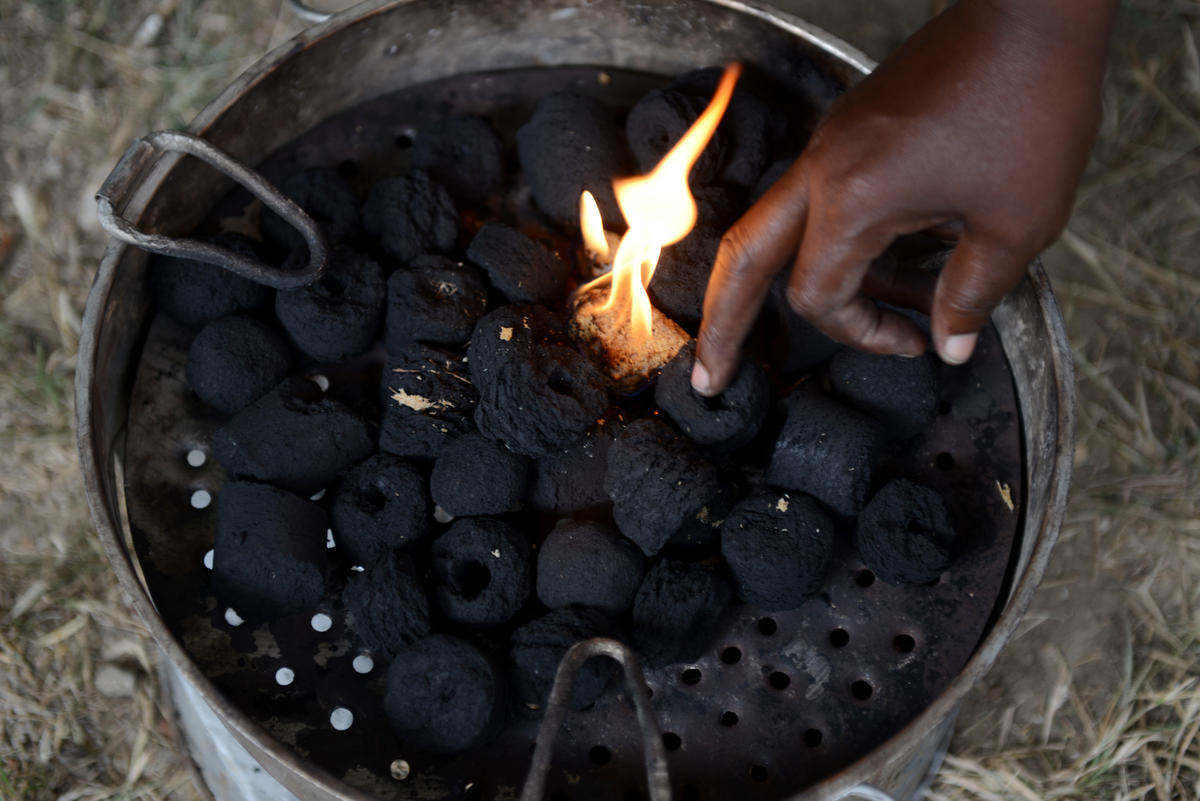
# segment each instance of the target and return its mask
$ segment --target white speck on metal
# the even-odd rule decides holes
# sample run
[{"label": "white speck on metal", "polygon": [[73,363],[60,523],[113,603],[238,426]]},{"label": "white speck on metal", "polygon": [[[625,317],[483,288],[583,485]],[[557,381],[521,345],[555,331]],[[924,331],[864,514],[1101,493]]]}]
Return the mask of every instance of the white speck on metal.
[{"label": "white speck on metal", "polygon": [[355,671],[360,674],[368,674],[374,669],[374,662],[371,656],[367,654],[359,654],[353,659],[352,666]]},{"label": "white speck on metal", "polygon": [[206,509],[211,504],[212,496],[207,490],[200,489],[193,492],[190,498],[190,502],[192,507],[198,510]]},{"label": "white speck on metal", "polygon": [[198,468],[204,465],[207,461],[207,457],[204,451],[199,449],[190,449],[186,456],[186,460],[188,465],[194,468]]},{"label": "white speck on metal", "polygon": [[225,609],[224,618],[228,624],[235,627],[243,624],[244,620],[231,606]]},{"label": "white speck on metal", "polygon": [[332,626],[332,618],[326,613],[320,612],[313,615],[310,622],[313,630],[317,632],[322,633],[329,631]]},{"label": "white speck on metal", "polygon": [[335,543],[333,533],[331,528],[327,530],[326,548],[331,549],[335,547]]},{"label": "white speck on metal", "polygon": [[204,554],[203,561],[204,567],[212,571],[214,562],[214,549],[210,549]]},{"label": "white speck on metal", "polygon": [[275,681],[281,686],[287,686],[293,683],[295,676],[294,671],[288,667],[280,667],[275,674]]}]

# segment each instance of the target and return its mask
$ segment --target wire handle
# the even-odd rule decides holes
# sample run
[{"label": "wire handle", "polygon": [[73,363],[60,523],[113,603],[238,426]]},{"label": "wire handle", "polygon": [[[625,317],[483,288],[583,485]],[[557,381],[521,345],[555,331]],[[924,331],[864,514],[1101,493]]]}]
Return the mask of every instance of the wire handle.
[{"label": "wire handle", "polygon": [[665,751],[651,705],[650,695],[639,660],[632,650],[621,642],[606,638],[594,638],[577,643],[568,650],[559,665],[546,707],[545,715],[539,729],[529,771],[518,801],[540,801],[544,797],[546,780],[551,761],[554,743],[566,715],[569,698],[579,671],[587,660],[599,656],[609,657],[622,665],[624,681],[632,696],[643,741],[643,753],[650,801],[670,801],[670,789]]},{"label": "wire handle", "polygon": [[[150,252],[213,264],[259,283],[282,289],[307,285],[319,278],[328,263],[329,250],[324,235],[313,220],[293,201],[284,195],[257,172],[205,140],[182,131],[157,131],[133,141],[95,195],[100,225],[114,238]],[[281,270],[241,255],[229,249],[196,239],[171,237],[142,231],[119,213],[161,155],[171,150],[199,158],[244,187],[301,234],[308,248],[308,262],[301,271]]]}]

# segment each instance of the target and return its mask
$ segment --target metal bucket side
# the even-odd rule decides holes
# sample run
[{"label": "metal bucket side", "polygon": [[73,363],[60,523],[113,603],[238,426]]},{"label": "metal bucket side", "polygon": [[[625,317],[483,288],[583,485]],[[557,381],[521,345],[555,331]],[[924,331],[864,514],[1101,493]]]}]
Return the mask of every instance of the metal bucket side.
[{"label": "metal bucket side", "polygon": [[[490,3],[374,0],[309,30],[250,68],[198,116],[189,129],[252,164],[325,117],[402,86],[465,71],[536,65],[599,64],[668,74],[737,57],[771,68],[783,81],[798,80],[796,53],[814,59],[848,86],[874,66],[861,52],[784,13],[733,0],[670,0],[650,6],[627,0],[602,0],[584,5],[562,0],[494,0]],[[1002,613],[964,670],[932,705],[899,734],[845,770],[800,795],[805,799],[843,797],[863,782],[878,786],[903,799],[917,790],[964,694],[979,680],[1014,631],[1042,575],[1064,515],[1073,449],[1074,399],[1070,355],[1062,322],[1041,265],[1033,264],[1029,276],[993,316],[1013,370],[1023,420],[1026,475],[1023,539],[1013,586]],[[127,531],[121,468],[129,393],[147,317],[144,254],[113,242],[106,250],[85,311],[76,384],[77,434],[88,499],[105,548],[122,585],[171,663],[263,767],[299,797],[309,799],[369,799],[276,742],[232,705],[198,671],[157,612],[140,576]],[[170,233],[187,232],[227,187],[193,162],[171,155],[162,159],[125,208],[126,215],[147,229]]]}]

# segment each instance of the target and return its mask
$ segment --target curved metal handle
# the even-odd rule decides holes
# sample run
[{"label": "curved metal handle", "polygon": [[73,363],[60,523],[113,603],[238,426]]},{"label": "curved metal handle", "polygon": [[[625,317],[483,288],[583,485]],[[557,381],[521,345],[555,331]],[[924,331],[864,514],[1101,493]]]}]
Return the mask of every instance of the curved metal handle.
[{"label": "curved metal handle", "polygon": [[324,12],[314,9],[301,0],[288,0],[289,5],[293,13],[301,20],[312,23],[319,23],[324,22],[334,16],[334,12]]},{"label": "curved metal handle", "polygon": [[[307,285],[318,279],[328,263],[328,246],[322,233],[313,220],[294,202],[284,195],[257,172],[205,140],[181,131],[158,131],[134,141],[101,186],[96,196],[98,215],[102,227],[113,237],[147,251],[216,265],[254,281],[281,289]],[[245,257],[229,249],[195,239],[184,239],[143,232],[119,214],[152,165],[167,151],[181,152],[199,158],[247,189],[300,233],[308,248],[309,261],[301,271],[284,271]]]},{"label": "curved metal handle", "polygon": [[642,737],[648,789],[650,801],[670,801],[670,789],[665,751],[651,706],[650,695],[638,658],[630,648],[618,641],[605,638],[596,638],[580,642],[571,647],[560,662],[538,734],[529,772],[518,801],[540,801],[544,797],[546,780],[552,756],[553,745],[567,712],[567,706],[578,672],[587,660],[597,656],[608,656],[621,665],[625,682],[632,696]]}]

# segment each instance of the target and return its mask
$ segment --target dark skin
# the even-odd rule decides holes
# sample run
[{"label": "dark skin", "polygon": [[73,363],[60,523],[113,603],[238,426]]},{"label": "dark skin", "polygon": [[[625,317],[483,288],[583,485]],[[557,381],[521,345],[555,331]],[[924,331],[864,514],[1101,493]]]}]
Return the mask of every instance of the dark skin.
[{"label": "dark skin", "polygon": [[[1099,122],[1101,87],[1116,0],[961,0],[922,28],[860,84],[833,103],[797,162],[724,236],[708,286],[692,384],[703,395],[717,395],[734,375],[743,344],[776,273],[792,264],[787,294],[790,306],[835,340],[872,353],[917,356],[928,348],[923,333],[907,316],[879,307],[877,300],[930,313],[934,349],[950,365],[966,362],[992,309],[1017,285],[1031,260],[1056,239],[1066,224]],[[903,272],[878,257],[898,235],[929,230],[958,241],[954,254],[939,275]]]}]

